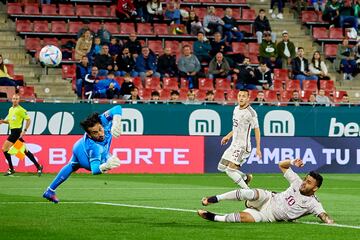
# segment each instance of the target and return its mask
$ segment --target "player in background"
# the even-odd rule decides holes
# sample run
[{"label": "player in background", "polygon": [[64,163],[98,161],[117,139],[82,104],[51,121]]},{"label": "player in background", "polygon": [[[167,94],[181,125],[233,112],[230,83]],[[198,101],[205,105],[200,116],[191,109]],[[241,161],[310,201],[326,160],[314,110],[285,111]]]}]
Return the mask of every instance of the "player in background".
[{"label": "player in background", "polygon": [[120,160],[115,156],[111,156],[109,152],[112,138],[112,136],[119,137],[121,133],[121,124],[122,108],[119,106],[115,106],[104,113],[100,115],[98,113],[94,113],[80,123],[81,126],[86,132],[83,137],[76,142],[73,148],[73,154],[68,164],[64,166],[44,193],[43,197],[54,203],[60,202],[55,193],[56,188],[66,180],[68,179],[71,174],[81,168],[91,171],[93,175],[104,173],[116,167],[120,166]]},{"label": "player in background", "polygon": [[204,206],[226,200],[230,200],[245,201],[246,209],[239,213],[232,213],[223,215],[219,215],[203,210],[198,211],[199,216],[210,221],[227,222],[264,222],[291,221],[309,214],[313,214],[321,219],[325,223],[330,224],[335,223],[324,210],[322,205],[314,194],[319,189],[322,184],[323,179],[320,174],[313,172],[308,173],[303,180],[289,167],[292,165],[298,167],[303,167],[303,163],[301,159],[285,160],[280,162],[279,166],[285,177],[290,182],[290,187],[281,193],[276,193],[261,189],[239,189],[222,194],[201,199]]},{"label": "player in background", "polygon": [[256,111],[249,105],[250,98],[248,90],[240,90],[237,97],[238,103],[233,112],[233,126],[232,131],[222,138],[221,143],[223,145],[228,143],[231,138],[232,138],[231,144],[223,154],[218,166],[218,170],[225,173],[237,184],[244,189],[249,189],[248,184],[252,178],[252,174],[245,174],[239,170],[250,155],[251,151],[251,129],[254,129],[256,142],[256,154],[260,159],[262,156],[260,146],[260,131]]},{"label": "player in background", "polygon": [[[7,176],[14,175],[15,171],[12,163],[11,156],[8,152],[13,145],[17,140],[24,142],[23,137],[26,133],[31,123],[31,120],[27,112],[23,107],[19,105],[20,100],[20,96],[18,94],[14,94],[12,98],[12,107],[9,108],[8,114],[4,120],[0,119],[0,124],[9,124],[10,134],[5,142],[3,143],[2,150],[7,161],[8,161],[9,167],[8,171],[3,176]],[[33,162],[37,169],[38,176],[41,176],[43,167],[36,160],[33,154],[27,149],[25,149],[25,155]],[[24,119],[25,121],[25,127],[26,128],[22,129]]]}]

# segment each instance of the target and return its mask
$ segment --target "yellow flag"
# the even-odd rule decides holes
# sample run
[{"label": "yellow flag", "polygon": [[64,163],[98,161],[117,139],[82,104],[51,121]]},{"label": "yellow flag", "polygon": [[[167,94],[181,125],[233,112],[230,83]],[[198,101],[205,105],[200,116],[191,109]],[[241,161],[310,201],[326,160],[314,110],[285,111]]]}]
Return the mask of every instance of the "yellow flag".
[{"label": "yellow flag", "polygon": [[14,155],[20,159],[20,160],[24,160],[25,156],[25,149],[26,149],[25,145],[22,141],[18,140],[17,140],[9,150],[8,153],[12,155]]}]

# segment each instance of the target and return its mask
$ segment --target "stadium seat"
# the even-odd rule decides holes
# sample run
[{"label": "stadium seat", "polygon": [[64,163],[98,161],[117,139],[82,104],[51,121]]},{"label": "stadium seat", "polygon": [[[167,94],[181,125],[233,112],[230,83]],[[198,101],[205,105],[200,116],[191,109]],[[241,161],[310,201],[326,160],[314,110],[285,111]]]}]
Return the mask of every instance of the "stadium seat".
[{"label": "stadium seat", "polygon": [[345,94],[347,94],[347,91],[343,90],[337,90],[339,91],[335,91],[335,97],[338,98],[342,99]]},{"label": "stadium seat", "polygon": [[160,80],[160,78],[150,77],[145,79],[145,88],[151,89],[153,90],[157,90],[161,89]]},{"label": "stadium seat", "polygon": [[59,15],[64,17],[67,16],[74,16],[75,14],[74,10],[74,6],[69,4],[59,4]]},{"label": "stadium seat", "polygon": [[36,32],[41,33],[46,33],[50,32],[49,29],[48,22],[46,21],[35,21],[33,22],[34,26],[34,30],[32,31]]},{"label": "stadium seat", "polygon": [[231,81],[230,81],[226,79],[219,78],[215,80],[215,89],[218,90],[231,90]]},{"label": "stadium seat", "polygon": [[67,24],[65,22],[61,21],[52,21],[51,24],[51,32],[56,33],[67,33]]},{"label": "stadium seat", "polygon": [[110,8],[110,15],[108,16],[116,16],[116,7],[118,6],[114,5],[111,5]]},{"label": "stadium seat", "polygon": [[180,81],[180,89],[186,89],[186,91],[189,87],[189,81],[187,79],[183,78],[181,78]]},{"label": "stadium seat", "polygon": [[259,64],[258,54],[254,53],[253,53],[249,51],[248,57],[249,57],[251,65],[252,64]]},{"label": "stadium seat", "polygon": [[178,100],[181,101],[185,101],[187,98],[188,89],[180,89],[179,92],[179,96]]},{"label": "stadium seat", "polygon": [[140,77],[134,77],[133,80],[134,85],[140,89],[144,87],[143,86],[142,81]]},{"label": "stadium seat", "polygon": [[206,94],[207,90],[205,89],[200,89],[196,90],[192,90],[195,91],[195,98],[199,101],[204,101],[206,97]]},{"label": "stadium seat", "polygon": [[[169,47],[171,48],[173,53],[179,52],[180,50],[180,43],[177,41],[165,41],[164,45],[165,47]],[[191,47],[192,49],[192,46]]]},{"label": "stadium seat", "polygon": [[193,47],[194,41],[181,41],[181,48],[187,45],[191,47],[192,49]]},{"label": "stadium seat", "polygon": [[80,29],[84,27],[84,24],[81,22],[69,22],[69,28],[68,32],[71,33],[75,33],[75,34],[79,32]]},{"label": "stadium seat", "polygon": [[[93,16],[96,17],[108,17],[109,15],[107,6],[103,5],[93,5]],[[115,16],[114,14],[113,16]]]},{"label": "stadium seat", "polygon": [[65,79],[72,79],[76,74],[76,66],[75,64],[69,65],[67,65],[63,64],[62,67],[62,78]]},{"label": "stadium seat", "polygon": [[230,2],[234,4],[246,4],[247,3],[246,0],[231,0]]},{"label": "stadium seat", "polygon": [[303,90],[306,91],[317,91],[317,81],[311,80],[304,80],[303,83]]},{"label": "stadium seat", "polygon": [[161,89],[163,90],[159,90],[160,96],[160,100],[164,100],[165,101],[170,99],[171,90],[169,89]]},{"label": "stadium seat", "polygon": [[43,41],[43,45],[50,45],[59,46],[58,39],[56,38],[44,38]]},{"label": "stadium seat", "polygon": [[256,13],[254,9],[242,9],[242,20],[253,21],[254,21],[256,17]]},{"label": "stadium seat", "polygon": [[217,89],[214,93],[214,101],[223,102],[225,101],[225,92],[226,91]]},{"label": "stadium seat", "polygon": [[337,44],[325,44],[324,50],[324,54],[326,58],[335,58],[337,54],[338,46]]},{"label": "stadium seat", "polygon": [[24,14],[27,15],[40,15],[39,7],[38,3],[26,3],[24,6]]},{"label": "stadium seat", "polygon": [[254,42],[250,42],[249,44],[248,42],[248,52],[254,54],[259,55],[259,44]]},{"label": "stadium seat", "polygon": [[314,11],[302,11],[302,16],[301,14],[302,19],[302,23],[313,22],[318,22],[318,14]]},{"label": "stadium seat", "polygon": [[286,69],[274,69],[274,81],[278,80],[281,81],[286,81],[290,80],[288,78],[288,70]]},{"label": "stadium seat", "polygon": [[149,40],[147,44],[147,45],[154,53],[159,55],[163,52],[162,41],[163,40]]},{"label": "stadium seat", "polygon": [[323,27],[314,27],[313,29],[313,33],[312,35],[314,39],[326,39],[330,38],[328,36],[327,28]]},{"label": "stadium seat", "polygon": [[89,28],[92,32],[96,32],[100,29],[101,25],[101,23],[99,22],[92,22],[88,25],[89,27]]},{"label": "stadium seat", "polygon": [[249,33],[253,33],[252,29],[252,25],[248,25],[250,24],[246,25],[239,25],[238,29],[241,31],[243,31]]},{"label": "stadium seat", "polygon": [[203,20],[205,16],[207,13],[207,9],[205,8],[194,8],[194,10],[196,14],[199,18],[201,20]]},{"label": "stadium seat", "polygon": [[53,16],[58,15],[57,10],[57,8],[55,4],[42,4],[41,9],[42,7],[42,15],[46,15]]},{"label": "stadium seat", "polygon": [[16,31],[19,32],[32,32],[32,23],[28,20],[16,20]]},{"label": "stadium seat", "polygon": [[179,88],[178,79],[176,78],[163,78],[163,89],[176,90],[180,89]]},{"label": "stadium seat", "polygon": [[236,102],[237,100],[237,98],[238,90],[234,89],[235,90],[231,90],[226,92],[226,96],[225,97],[228,102]]},{"label": "stadium seat", "polygon": [[333,91],[335,90],[334,81],[332,80],[320,80],[320,89],[324,89],[326,91]]},{"label": "stadium seat", "polygon": [[34,87],[32,86],[22,86],[20,87],[19,88],[19,93],[22,98],[36,98],[35,91],[34,92]]},{"label": "stadium seat", "polygon": [[6,98],[11,99],[12,97],[15,93],[15,87],[11,86],[0,86],[0,91],[1,93],[5,93],[6,94]]},{"label": "stadium seat", "polygon": [[221,18],[225,17],[224,16],[224,9],[222,8],[218,8],[220,7],[216,8],[216,16],[217,16]]},{"label": "stadium seat", "polygon": [[139,96],[140,96],[142,100],[150,100],[151,98],[151,94],[153,90],[151,89],[145,88],[141,88],[143,89],[139,89]]},{"label": "stadium seat", "polygon": [[120,86],[121,86],[124,81],[124,77],[115,77],[115,79],[118,83]]},{"label": "stadium seat", "polygon": [[[286,82],[286,87],[284,88],[288,91],[292,91],[295,90],[300,91],[301,89],[300,85],[300,81],[298,80],[290,80]],[[317,82],[315,81],[314,81],[315,83]]]},{"label": "stadium seat", "polygon": [[282,91],[283,89],[283,81],[281,80],[274,80],[273,83],[273,90],[278,91]]},{"label": "stadium seat", "polygon": [[132,23],[120,23],[120,33],[123,34],[127,34],[127,35],[131,33],[135,32],[134,24]]},{"label": "stadium seat", "polygon": [[154,31],[155,35],[169,35],[169,29],[167,24],[156,24],[155,22],[154,27]]},{"label": "stadium seat", "polygon": [[37,49],[41,48],[41,42],[40,38],[25,38],[25,46],[26,50],[31,51],[37,50]]},{"label": "stadium seat", "polygon": [[343,37],[343,33],[341,28],[337,28],[333,27],[334,28],[330,28],[329,31],[329,38],[332,39],[342,39]]},{"label": "stadium seat", "polygon": [[227,4],[230,3],[230,0],[214,0],[215,3],[222,3],[226,4],[227,2]]},{"label": "stadium seat", "polygon": [[309,98],[311,94],[315,94],[314,93],[313,91],[302,91],[301,94],[301,98],[304,102],[308,102]]},{"label": "stadium seat", "polygon": [[79,16],[83,16],[85,17],[92,16],[91,9],[89,5],[76,5],[76,15]]},{"label": "stadium seat", "polygon": [[22,15],[23,13],[23,12],[22,8],[21,3],[7,3],[7,14],[10,15]]},{"label": "stadium seat", "polygon": [[5,65],[7,69],[7,73],[11,76],[13,77],[14,75],[14,64],[5,64]]},{"label": "stadium seat", "polygon": [[206,78],[199,78],[199,89],[204,90],[214,90],[213,81],[212,79]]},{"label": "stadium seat", "polygon": [[240,53],[244,55],[247,55],[248,51],[248,48],[246,43],[242,42],[233,42],[232,44],[232,48],[234,53]]},{"label": "stadium seat", "polygon": [[[232,11],[233,15],[232,15],[236,20],[240,20],[241,18],[241,13],[240,8],[232,8]],[[230,2],[234,3],[234,1],[232,1]]]},{"label": "stadium seat", "polygon": [[292,98],[293,92],[293,91],[282,91],[281,94],[281,101],[284,102],[290,102],[288,101]]},{"label": "stadium seat", "polygon": [[118,34],[119,32],[118,28],[118,24],[115,22],[109,22],[111,23],[107,23],[106,22],[105,27],[111,34]]},{"label": "stadium seat", "polygon": [[268,102],[274,102],[278,101],[277,95],[277,91],[271,90],[265,90],[263,91],[264,93],[264,99]]},{"label": "stadium seat", "polygon": [[250,101],[254,101],[256,98],[259,91],[257,90],[249,90],[249,95]]},{"label": "stadium seat", "polygon": [[146,23],[138,23],[137,26],[137,33],[140,35],[154,35],[153,30],[151,25]]}]

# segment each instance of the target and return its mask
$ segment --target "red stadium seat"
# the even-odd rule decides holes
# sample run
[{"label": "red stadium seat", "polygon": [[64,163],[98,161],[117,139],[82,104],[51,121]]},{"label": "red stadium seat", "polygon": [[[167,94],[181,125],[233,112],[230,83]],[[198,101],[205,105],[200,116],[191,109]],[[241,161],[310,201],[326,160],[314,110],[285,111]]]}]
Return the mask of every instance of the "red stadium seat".
[{"label": "red stadium seat", "polygon": [[143,86],[142,81],[140,77],[134,77],[133,80],[134,85],[140,89],[144,87]]},{"label": "red stadium seat", "polygon": [[103,5],[93,5],[93,16],[98,17],[108,17],[109,15],[107,6]]},{"label": "red stadium seat", "polygon": [[304,102],[308,102],[309,98],[311,94],[315,94],[314,93],[313,91],[302,91],[301,93],[301,97]]},{"label": "red stadium seat", "polygon": [[287,91],[291,91],[295,90],[300,91],[301,89],[300,85],[300,81],[298,80],[290,80],[286,82],[286,89]]},{"label": "red stadium seat", "polygon": [[161,89],[163,90],[159,90],[160,96],[160,100],[165,100],[165,101],[170,99],[171,90],[169,89]]},{"label": "red stadium seat", "polygon": [[203,89],[200,89],[196,90],[192,90],[195,91],[195,98],[199,101],[204,101],[206,97],[206,94],[207,90]]},{"label": "red stadium seat", "polygon": [[80,29],[84,27],[84,24],[81,22],[69,22],[69,31],[67,32],[72,33],[78,33]]},{"label": "red stadium seat", "polygon": [[284,81],[288,81],[288,70],[286,69],[274,69],[274,80]]},{"label": "red stadium seat", "polygon": [[42,7],[42,15],[46,15],[53,16],[58,15],[57,10],[57,8],[55,4],[42,4],[41,9]]},{"label": "red stadium seat", "polygon": [[151,98],[151,94],[153,90],[152,89],[142,88],[143,89],[139,89],[139,97],[140,95],[141,99],[146,100],[150,100]]},{"label": "red stadium seat", "polygon": [[222,90],[217,89],[214,93],[214,100],[220,102],[226,101],[225,100],[225,92],[226,91]]},{"label": "red stadium seat", "polygon": [[246,0],[231,0],[230,2],[234,4],[246,4],[247,3]]},{"label": "red stadium seat", "polygon": [[15,87],[11,86],[0,86],[0,92],[2,93],[4,93],[8,96],[5,98],[11,99],[12,97],[15,93]]},{"label": "red stadium seat", "polygon": [[16,20],[16,31],[19,32],[32,32],[32,23],[28,20]]},{"label": "red stadium seat", "polygon": [[40,38],[25,38],[25,46],[26,50],[31,51],[37,50],[37,49],[41,48],[41,42]]},{"label": "red stadium seat", "polygon": [[36,93],[35,95],[34,87],[32,86],[22,86],[20,87],[19,88],[19,93],[22,98],[36,98]]},{"label": "red stadium seat", "polygon": [[218,90],[231,90],[231,81],[230,81],[226,79],[219,78],[215,80],[215,89]]},{"label": "red stadium seat", "polygon": [[148,46],[155,54],[159,54],[163,52],[162,41],[163,40],[149,40],[147,46],[148,44]]},{"label": "red stadium seat", "polygon": [[[177,41],[165,41],[165,47],[169,47],[171,48],[173,53],[181,51],[180,50],[180,43]],[[191,47],[192,49],[192,46]]]},{"label": "red stadium seat", "polygon": [[62,16],[74,16],[75,14],[74,10],[74,6],[69,4],[59,4],[59,15]]},{"label": "red stadium seat", "polygon": [[241,31],[243,31],[249,33],[253,33],[252,29],[252,25],[239,25],[238,29]]},{"label": "red stadium seat", "polygon": [[236,102],[237,100],[238,90],[234,90],[230,91],[227,91],[226,96],[226,100],[229,102]]},{"label": "red stadium seat", "polygon": [[255,54],[251,52],[249,52],[248,56],[250,60],[250,63],[253,64],[259,64],[258,56],[259,55],[255,53]]},{"label": "red stadium seat", "polygon": [[313,29],[313,33],[312,35],[314,39],[326,39],[330,38],[328,36],[327,28],[323,27],[314,27]]},{"label": "red stadium seat", "polygon": [[311,22],[318,22],[318,14],[314,11],[302,11],[302,16],[301,14],[302,19],[302,23]]},{"label": "red stadium seat", "polygon": [[215,3],[230,3],[230,0],[214,0]]},{"label": "red stadium seat", "polygon": [[91,9],[89,5],[76,5],[76,15],[79,16],[92,16]]},{"label": "red stadium seat", "polygon": [[118,24],[115,22],[109,22],[111,23],[107,23],[106,22],[105,27],[111,34],[118,34],[119,32],[118,28]]},{"label": "red stadium seat", "polygon": [[181,78],[180,81],[180,89],[188,89],[189,87],[189,81],[187,79],[183,78]]},{"label": "red stadium seat", "polygon": [[115,79],[118,83],[120,86],[121,86],[124,81],[124,77],[115,77]]},{"label": "red stadium seat", "polygon": [[199,78],[199,89],[204,90],[214,90],[213,81],[212,79],[206,78]]},{"label": "red stadium seat", "polygon": [[259,91],[257,90],[249,90],[249,95],[250,101],[254,101],[256,98]]},{"label": "red stadium seat", "polygon": [[178,79],[176,78],[163,78],[163,89],[176,90],[180,89],[179,88]]},{"label": "red stadium seat", "polygon": [[151,89],[153,90],[157,90],[161,89],[160,82],[160,78],[150,77],[145,79],[145,88]]},{"label": "red stadium seat", "polygon": [[343,33],[341,28],[337,28],[333,27],[334,28],[330,28],[329,33],[329,38],[332,39],[342,39],[343,37]]},{"label": "red stadium seat", "polygon": [[13,77],[14,75],[14,64],[5,64],[5,65],[7,69],[7,73],[11,76]]},{"label": "red stadium seat", "polygon": [[91,22],[89,25],[89,29],[93,32],[97,32],[101,27],[101,23],[99,22]]},{"label": "red stadium seat", "polygon": [[[240,8],[233,8],[232,11],[233,15],[232,15],[236,20],[240,20],[241,18],[241,13]],[[230,1],[233,3],[234,3],[234,1]]]},{"label": "red stadium seat", "polygon": [[59,45],[58,40],[57,38],[44,38],[43,41],[43,45],[52,45],[57,46]]},{"label": "red stadium seat", "polygon": [[153,30],[151,25],[146,23],[138,23],[137,26],[137,33],[140,35],[154,35]]},{"label": "red stadium seat", "polygon": [[334,81],[332,80],[320,80],[320,89],[324,89],[326,91],[333,91],[335,90]]},{"label": "red stadium seat", "polygon": [[338,46],[337,44],[325,44],[324,53],[325,57],[328,58],[335,58],[337,54]]},{"label": "red stadium seat", "polygon": [[249,43],[248,44],[248,52],[254,54],[259,55],[259,44],[257,43],[251,42]]},{"label": "red stadium seat", "polygon": [[205,8],[194,8],[194,10],[196,14],[199,18],[201,21],[207,13],[207,9]]},{"label": "red stadium seat", "polygon": [[278,91],[282,91],[283,89],[283,81],[281,80],[274,80],[273,83],[273,90]]},{"label": "red stadium seat", "polygon": [[22,15],[23,13],[23,12],[22,8],[21,3],[7,3],[7,11],[8,15]]},{"label": "red stadium seat", "polygon": [[155,22],[154,27],[154,31],[155,35],[169,35],[169,29],[167,24],[156,24]]},{"label": "red stadium seat", "polygon": [[52,21],[51,24],[51,32],[56,33],[67,33],[67,24],[65,22],[61,21]]},{"label": "red stadium seat", "polygon": [[48,22],[46,21],[35,21],[33,22],[34,24],[34,32],[40,32],[45,33],[50,32],[49,29]]},{"label": "red stadium seat", "polygon": [[343,90],[340,90],[335,92],[335,97],[338,98],[342,99],[345,94],[347,94],[347,91]]},{"label": "red stadium seat", "polygon": [[248,48],[246,43],[242,42],[233,42],[232,44],[232,48],[234,53],[240,53],[244,55],[247,55],[248,51]]},{"label": "red stadium seat", "polygon": [[290,102],[288,101],[292,98],[293,94],[293,91],[282,91],[281,94],[281,101],[284,102]]},{"label": "red stadium seat", "polygon": [[120,23],[120,33],[123,34],[130,34],[135,32],[134,24],[132,23]]},{"label": "red stadium seat", "polygon": [[306,91],[317,91],[317,81],[311,80],[304,80],[303,83],[303,90]]},{"label": "red stadium seat", "polygon": [[274,102],[278,101],[277,95],[277,91],[271,90],[265,90],[263,91],[264,93],[264,99],[268,102]]},{"label": "red stadium seat", "polygon": [[67,65],[63,64],[62,67],[62,78],[65,79],[72,79],[75,75],[76,77],[76,66],[75,64],[71,65]]},{"label": "red stadium seat", "polygon": [[108,16],[113,17],[117,16],[116,15],[116,7],[118,6],[114,5],[111,5],[110,8],[110,15]]},{"label": "red stadium seat", "polygon": [[242,20],[254,21],[256,17],[256,13],[254,9],[242,9]]},{"label": "red stadium seat", "polygon": [[27,15],[40,15],[39,6],[37,3],[26,3],[24,7],[24,14]]}]

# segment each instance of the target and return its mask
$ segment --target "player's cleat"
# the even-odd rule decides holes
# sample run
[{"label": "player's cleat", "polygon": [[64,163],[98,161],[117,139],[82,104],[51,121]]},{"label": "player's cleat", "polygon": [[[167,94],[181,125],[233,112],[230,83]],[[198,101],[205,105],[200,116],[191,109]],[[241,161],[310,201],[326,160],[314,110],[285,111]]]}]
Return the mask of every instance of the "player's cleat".
[{"label": "player's cleat", "polygon": [[37,171],[37,175],[40,177],[42,175],[43,165],[40,165]]},{"label": "player's cleat", "polygon": [[205,206],[215,203],[219,202],[218,201],[217,197],[216,196],[213,196],[209,197],[203,197],[201,201],[202,205]]},{"label": "player's cleat", "polygon": [[4,173],[4,176],[10,176],[14,174],[15,172],[15,170],[9,168],[7,172]]},{"label": "player's cleat", "polygon": [[59,201],[59,200],[56,195],[55,192],[49,189],[48,189],[44,192],[43,197],[50,201],[54,203],[58,203]]},{"label": "player's cleat", "polygon": [[197,212],[199,216],[203,218],[204,219],[211,221],[215,221],[215,214],[204,210],[198,210]]},{"label": "player's cleat", "polygon": [[249,187],[249,184],[252,180],[253,179],[253,175],[251,174],[246,174],[247,180],[246,178],[245,182]]}]

